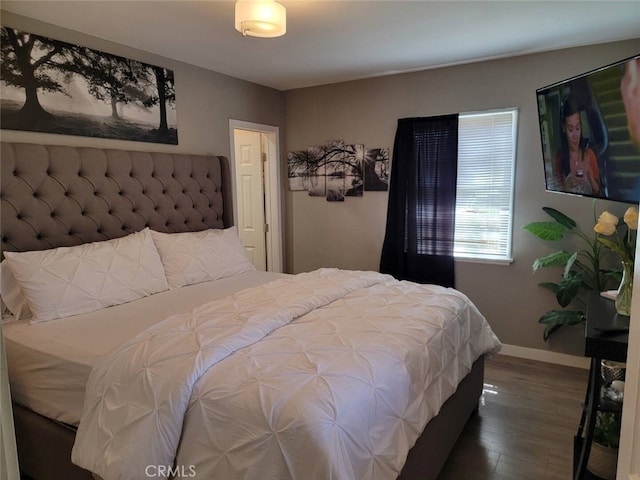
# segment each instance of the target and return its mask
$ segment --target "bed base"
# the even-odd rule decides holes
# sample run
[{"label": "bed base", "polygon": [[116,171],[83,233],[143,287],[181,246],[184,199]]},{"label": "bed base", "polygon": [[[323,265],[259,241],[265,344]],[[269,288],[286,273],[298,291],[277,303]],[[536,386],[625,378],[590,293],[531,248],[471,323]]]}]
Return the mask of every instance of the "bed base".
[{"label": "bed base", "polygon": [[471,371],[459,384],[455,394],[444,403],[439,414],[431,420],[409,453],[398,480],[436,480],[449,455],[468,421],[478,410],[480,397],[483,389],[484,371],[484,355],[473,364]]},{"label": "bed base", "polygon": [[[446,401],[439,414],[428,424],[423,433],[409,453],[407,460],[399,478],[401,480],[436,480],[447,458],[469,418],[477,411],[479,399],[482,392],[484,372],[484,358],[482,357],[474,363],[471,371],[460,383],[455,394]],[[54,421],[35,413],[24,407],[14,404],[14,421],[20,469],[22,474],[35,480],[56,480],[62,478],[69,480],[95,480],[91,473],[72,464],[70,458],[75,436],[75,428]]]},{"label": "bed base", "polygon": [[20,405],[13,403],[14,424],[20,471],[22,477],[26,476],[34,480],[62,479],[71,480],[94,480],[93,474],[71,463],[71,452],[75,438],[75,428],[49,419],[34,412]]}]

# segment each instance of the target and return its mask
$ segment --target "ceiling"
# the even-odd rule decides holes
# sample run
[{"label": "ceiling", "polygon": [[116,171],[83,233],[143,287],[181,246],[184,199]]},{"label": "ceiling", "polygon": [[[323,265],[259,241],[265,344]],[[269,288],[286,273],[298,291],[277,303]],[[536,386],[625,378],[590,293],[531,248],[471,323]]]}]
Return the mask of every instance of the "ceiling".
[{"label": "ceiling", "polygon": [[2,0],[0,8],[11,12],[277,89],[284,90],[525,54],[640,37],[640,1],[555,1],[551,0],[457,1],[396,1],[280,0],[287,10],[287,35],[273,39],[244,37],[234,29],[234,1],[24,1]]}]

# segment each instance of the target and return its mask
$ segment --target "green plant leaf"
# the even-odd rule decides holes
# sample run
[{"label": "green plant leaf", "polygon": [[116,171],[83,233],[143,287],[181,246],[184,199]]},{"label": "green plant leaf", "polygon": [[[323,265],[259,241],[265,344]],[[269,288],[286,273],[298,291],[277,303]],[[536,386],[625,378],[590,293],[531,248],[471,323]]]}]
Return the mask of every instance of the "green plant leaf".
[{"label": "green plant leaf", "polygon": [[567,307],[576,296],[577,295],[582,283],[582,274],[573,271],[563,277],[559,285],[559,287],[556,293],[556,298],[560,306]]},{"label": "green plant leaf", "polygon": [[565,251],[558,251],[543,257],[538,258],[533,262],[532,268],[534,272],[540,268],[554,266],[565,266],[570,259],[574,255],[570,253]]},{"label": "green plant leaf", "polygon": [[580,310],[576,310],[572,309],[570,310],[564,309],[566,310],[552,310],[542,315],[539,319],[539,323],[547,325],[552,325],[556,324],[561,325],[575,325],[584,321],[584,313]]},{"label": "green plant leaf", "polygon": [[539,283],[538,285],[551,291],[554,295],[556,294],[559,287],[559,285],[555,283],[551,282],[542,282],[544,283]]},{"label": "green plant leaf", "polygon": [[563,275],[564,279],[570,276],[571,274],[571,270],[578,256],[578,252],[574,252],[568,259],[566,263],[565,268]]},{"label": "green plant leaf", "polygon": [[619,244],[607,239],[598,236],[598,242],[611,250],[617,254],[621,259],[630,260],[626,252]]},{"label": "green plant leaf", "polygon": [[563,238],[566,229],[561,224],[553,222],[532,222],[521,227],[541,239],[549,241],[555,241]]},{"label": "green plant leaf", "polygon": [[559,329],[562,325],[558,324],[555,324],[551,325],[547,325],[544,330],[543,337],[543,338],[546,342],[552,333]]},{"label": "green plant leaf", "polygon": [[546,325],[543,335],[545,342],[549,337],[550,335],[562,326],[567,325],[575,325],[584,321],[584,315],[582,311],[578,310],[553,310],[542,315],[538,321],[542,324]]},{"label": "green plant leaf", "polygon": [[572,219],[561,212],[557,210],[550,207],[543,207],[542,209],[557,222],[565,228],[569,230],[572,230],[576,228],[576,222]]}]

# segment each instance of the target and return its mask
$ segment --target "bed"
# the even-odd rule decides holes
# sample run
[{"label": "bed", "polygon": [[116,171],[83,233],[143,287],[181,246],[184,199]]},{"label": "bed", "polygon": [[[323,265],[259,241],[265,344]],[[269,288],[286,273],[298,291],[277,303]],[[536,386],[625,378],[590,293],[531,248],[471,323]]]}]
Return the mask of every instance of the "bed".
[{"label": "bed", "polygon": [[[470,301],[454,290],[401,282],[374,272],[352,272],[328,268],[295,276],[256,271],[242,256],[242,247],[232,225],[229,168],[227,158],[4,142],[2,146],[2,251],[6,257],[1,274],[12,273],[33,312],[31,317],[3,324],[21,472],[33,478],[155,478],[164,476],[206,478],[369,478],[435,479],[467,420],[477,409],[482,389],[484,358],[501,348],[498,340]],[[131,287],[112,286],[110,295],[86,293],[95,254],[117,259],[115,272],[137,272]],[[65,278],[62,289],[56,276],[75,254],[88,268]],[[32,280],[45,261],[48,266],[49,286]],[[4,285],[3,298],[15,303]]]}]

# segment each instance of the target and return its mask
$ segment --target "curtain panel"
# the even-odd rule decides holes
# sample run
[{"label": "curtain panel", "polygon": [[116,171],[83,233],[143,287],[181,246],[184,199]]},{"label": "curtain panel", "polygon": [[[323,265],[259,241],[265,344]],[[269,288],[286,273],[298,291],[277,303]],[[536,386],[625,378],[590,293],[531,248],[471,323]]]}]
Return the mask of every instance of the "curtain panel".
[{"label": "curtain panel", "polygon": [[455,286],[454,260],[453,253],[454,245],[458,134],[458,114],[440,116],[399,119],[394,143],[391,173],[385,238],[381,255],[380,272],[391,274],[398,279],[426,283],[432,283],[450,287]]}]

